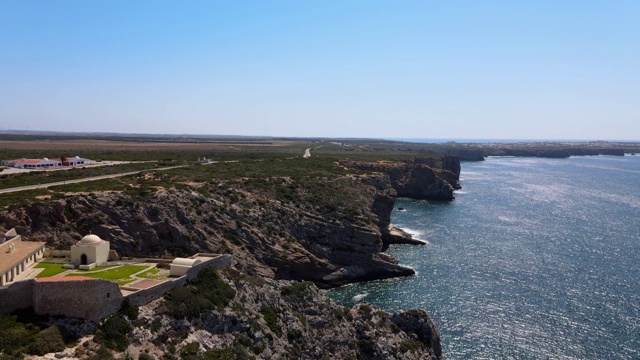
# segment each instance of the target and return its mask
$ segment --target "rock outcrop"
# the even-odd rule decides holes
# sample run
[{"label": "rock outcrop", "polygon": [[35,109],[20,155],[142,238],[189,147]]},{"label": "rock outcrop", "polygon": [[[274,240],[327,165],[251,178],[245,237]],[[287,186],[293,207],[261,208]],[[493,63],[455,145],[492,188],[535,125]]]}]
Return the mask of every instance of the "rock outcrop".
[{"label": "rock outcrop", "polygon": [[398,265],[394,259],[382,253],[384,247],[383,236],[389,225],[394,193],[386,176],[374,176],[365,181],[353,178],[307,180],[303,183],[288,179],[266,180],[257,188],[245,182],[236,182],[209,189],[158,189],[138,199],[115,191],[89,194],[70,194],[64,198],[34,203],[28,206],[0,211],[0,229],[15,228],[28,239],[47,242],[49,248],[67,249],[76,241],[90,232],[110,241],[111,247],[124,257],[139,256],[183,256],[198,252],[232,253],[246,272],[279,279],[310,280],[325,288],[354,282],[415,274],[412,269]]},{"label": "rock outcrop", "polygon": [[414,159],[402,162],[374,162],[352,161],[341,161],[340,164],[347,167],[365,171],[383,173],[388,175],[392,186],[396,191],[396,196],[418,199],[441,200],[445,201],[454,199],[453,191],[460,188],[459,182],[460,164],[457,156],[435,156]]},{"label": "rock outcrop", "polygon": [[[230,268],[222,272],[223,281],[231,288],[225,304],[219,296],[217,306],[207,306],[191,316],[178,316],[184,309],[172,305],[172,294],[137,309],[129,309],[102,324],[97,331],[73,322],[71,331],[77,331],[78,327],[89,329],[82,333],[83,339],[75,346],[55,354],[49,354],[47,358],[84,358],[100,354],[111,355],[121,358],[127,353],[135,359],[144,353],[149,358],[178,358],[271,359],[430,359],[435,360],[443,358],[438,328],[424,310],[411,310],[388,313],[368,304],[358,304],[351,308],[346,308],[335,303],[310,283],[267,279],[247,275]],[[191,285],[197,294],[200,285],[196,283]],[[67,324],[58,322],[59,327],[66,328]]]}]

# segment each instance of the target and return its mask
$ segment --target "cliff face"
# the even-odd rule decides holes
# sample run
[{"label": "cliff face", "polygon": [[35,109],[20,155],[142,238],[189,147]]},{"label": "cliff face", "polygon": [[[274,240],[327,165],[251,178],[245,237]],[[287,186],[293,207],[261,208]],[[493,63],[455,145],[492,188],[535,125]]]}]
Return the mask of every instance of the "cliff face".
[{"label": "cliff face", "polygon": [[81,237],[91,232],[111,242],[111,246],[122,256],[184,256],[199,252],[232,253],[239,262],[241,269],[249,273],[279,279],[310,280],[322,287],[331,287],[353,282],[412,275],[412,269],[398,265],[396,260],[381,252],[391,243],[421,243],[410,239],[409,235],[390,226],[390,216],[396,195],[422,199],[450,200],[459,175],[459,161],[454,157],[434,157],[399,163],[365,163],[343,162],[346,166],[378,172],[366,175],[351,175],[327,178],[302,178],[276,177],[261,179],[249,178],[182,185],[168,189],[160,187],[140,189],[138,193],[100,192],[85,194],[68,194],[62,197],[32,204],[26,207],[0,210],[0,230],[17,229],[26,239],[46,242],[50,248],[67,249]]},{"label": "cliff face", "polygon": [[232,253],[242,269],[250,273],[280,279],[312,280],[322,287],[331,287],[353,282],[415,274],[413,270],[399,265],[394,259],[381,252],[384,246],[383,235],[390,221],[394,193],[386,176],[375,176],[366,178],[308,179],[296,181],[290,179],[240,180],[212,186],[204,185],[185,190],[157,189],[140,199],[116,192],[69,195],[62,199],[32,204],[28,207],[0,211],[0,228],[4,230],[14,227],[29,240],[46,241],[50,248],[68,249],[74,242],[90,232],[110,241],[112,247],[122,256],[183,256],[198,252]]},{"label": "cliff face", "polygon": [[416,199],[449,200],[454,199],[453,191],[459,188],[460,163],[457,156],[438,156],[432,157],[418,158],[403,162],[373,162],[351,161],[341,161],[340,164],[347,167],[365,171],[383,173],[388,175],[392,186],[396,191],[396,196]]},{"label": "cliff face", "polygon": [[[177,294],[170,293],[163,299],[159,299],[134,311],[126,311],[127,317],[120,315],[106,322],[119,325],[117,329],[104,323],[94,336],[86,333],[82,343],[55,355],[58,358],[85,358],[96,354],[102,345],[118,350],[117,359],[126,352],[136,359],[142,352],[157,358],[181,358],[185,359],[208,358],[241,359],[430,359],[442,359],[439,329],[423,310],[411,310],[386,313],[370,305],[360,304],[350,309],[336,304],[310,283],[279,281],[249,276],[232,269],[225,269],[220,280],[229,286],[223,295],[212,295],[218,300],[215,305],[192,311],[199,302],[187,300],[185,306],[175,306]],[[212,286],[211,281],[198,280],[202,283],[192,283],[189,290],[184,288],[175,290],[200,292],[199,286]],[[118,344],[105,341],[118,333],[122,335]],[[216,282],[215,289],[226,286]],[[184,309],[191,315],[185,316]],[[77,331],[77,325],[71,329]]]}]

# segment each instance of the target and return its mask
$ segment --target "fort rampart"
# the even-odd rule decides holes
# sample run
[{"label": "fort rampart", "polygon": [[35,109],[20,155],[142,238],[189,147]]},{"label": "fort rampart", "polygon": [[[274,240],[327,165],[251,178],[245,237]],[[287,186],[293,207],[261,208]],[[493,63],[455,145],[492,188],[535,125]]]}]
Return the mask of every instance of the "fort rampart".
[{"label": "fort rampart", "polygon": [[126,298],[131,305],[138,306],[144,305],[163,296],[167,292],[173,289],[184,285],[190,280],[196,277],[204,267],[211,266],[220,269],[231,265],[234,258],[230,255],[197,254],[201,256],[207,256],[211,258],[189,269],[186,275],[176,278],[170,278],[162,283],[146,289],[139,290],[124,296],[117,283],[100,279],[83,278],[73,277],[31,279],[17,282],[4,287],[0,287],[0,312],[8,313],[20,309],[33,308],[36,314],[45,315],[60,315],[85,319],[97,322],[106,317],[115,314],[121,307]]}]

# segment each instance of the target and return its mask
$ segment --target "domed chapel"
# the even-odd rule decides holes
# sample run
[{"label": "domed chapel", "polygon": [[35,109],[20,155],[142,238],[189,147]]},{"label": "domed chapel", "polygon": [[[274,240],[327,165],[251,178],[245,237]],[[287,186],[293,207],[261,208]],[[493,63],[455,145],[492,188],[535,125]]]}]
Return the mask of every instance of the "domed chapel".
[{"label": "domed chapel", "polygon": [[71,264],[81,269],[88,270],[98,266],[106,266],[109,257],[110,245],[108,241],[101,239],[98,235],[90,234],[84,237],[74,245],[71,246]]}]

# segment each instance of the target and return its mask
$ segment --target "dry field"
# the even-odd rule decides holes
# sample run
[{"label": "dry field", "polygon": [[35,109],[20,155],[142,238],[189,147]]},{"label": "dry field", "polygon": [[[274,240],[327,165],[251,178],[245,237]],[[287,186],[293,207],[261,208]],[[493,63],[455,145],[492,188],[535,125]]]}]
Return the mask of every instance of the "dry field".
[{"label": "dry field", "polygon": [[256,141],[230,141],[174,142],[112,141],[104,140],[37,140],[31,141],[21,140],[17,141],[11,140],[0,140],[0,149],[25,150],[230,150],[237,149],[241,147],[283,147],[293,145],[301,141],[290,140]]}]

